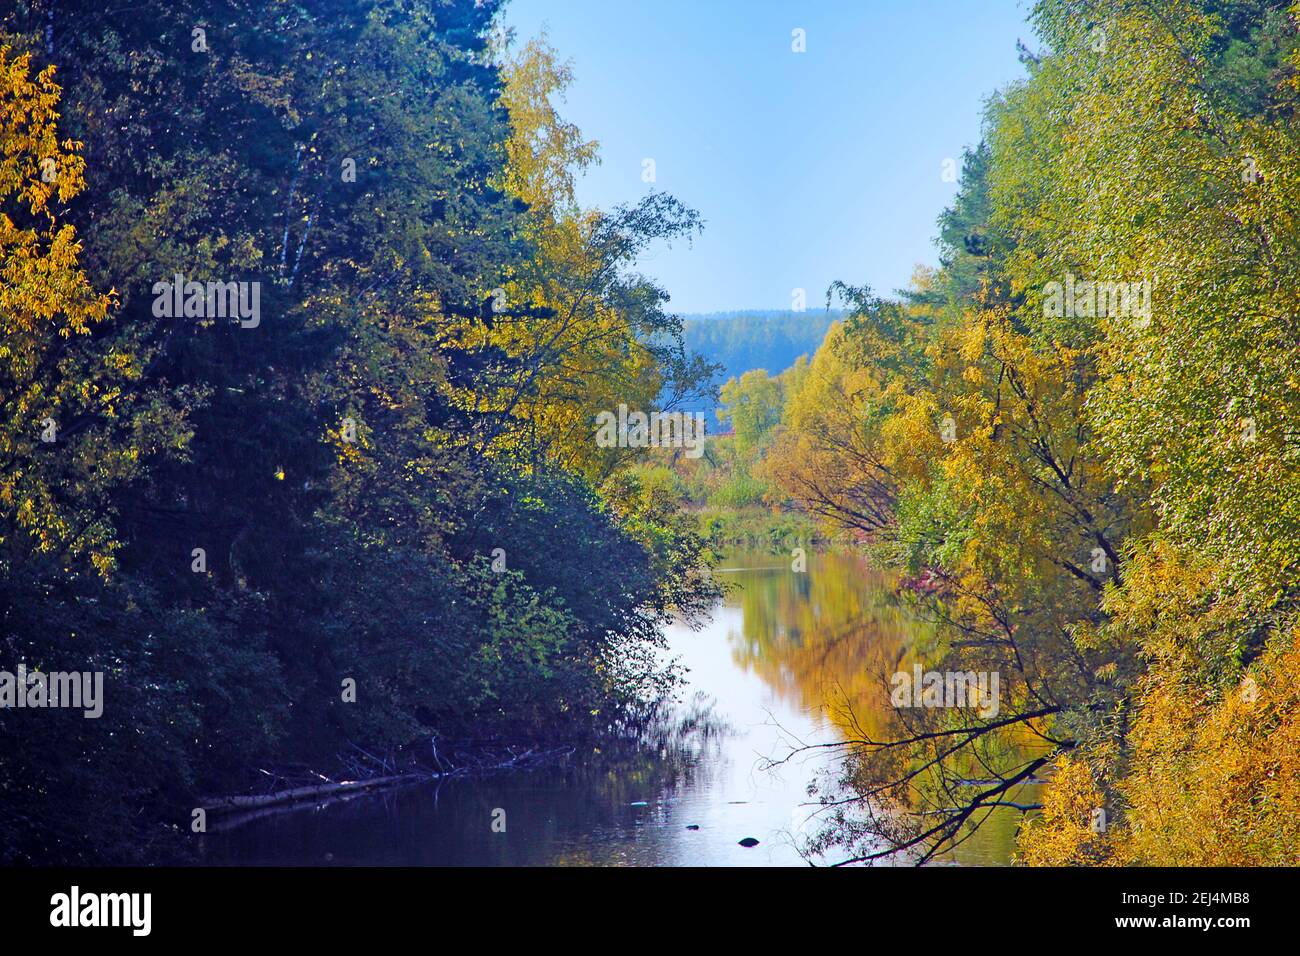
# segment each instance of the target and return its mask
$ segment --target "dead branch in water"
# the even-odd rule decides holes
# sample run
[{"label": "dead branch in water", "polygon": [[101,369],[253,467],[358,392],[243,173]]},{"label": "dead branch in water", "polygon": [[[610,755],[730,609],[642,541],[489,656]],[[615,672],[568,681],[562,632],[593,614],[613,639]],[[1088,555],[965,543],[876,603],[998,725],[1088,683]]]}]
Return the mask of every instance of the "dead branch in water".
[{"label": "dead branch in water", "polygon": [[[506,756],[498,755],[436,772],[425,770],[335,782],[317,774],[325,783],[277,790],[270,793],[201,798],[201,806],[207,813],[220,817],[209,827],[212,832],[228,830],[268,815],[330,804],[371,792],[414,783],[524,769],[570,756],[575,751],[571,746],[541,751],[531,747],[519,753],[508,747]],[[364,755],[388,769],[388,762],[369,754]]]},{"label": "dead branch in water", "polygon": [[248,810],[335,796],[340,794],[393,786],[401,783],[436,778],[437,774],[408,773],[356,781],[346,781],[288,789],[260,795],[230,796],[205,798],[202,807],[210,813],[237,810]]}]

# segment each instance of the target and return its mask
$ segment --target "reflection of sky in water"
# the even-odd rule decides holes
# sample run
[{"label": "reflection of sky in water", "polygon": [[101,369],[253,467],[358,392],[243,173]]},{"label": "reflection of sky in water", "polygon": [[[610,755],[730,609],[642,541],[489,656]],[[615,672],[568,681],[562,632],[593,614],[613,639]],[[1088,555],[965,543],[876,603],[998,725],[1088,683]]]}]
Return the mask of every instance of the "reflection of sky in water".
[{"label": "reflection of sky in water", "polygon": [[[695,785],[672,793],[673,819],[699,824],[702,830],[686,834],[703,840],[672,840],[672,857],[661,862],[685,865],[803,865],[803,860],[793,846],[793,837],[813,810],[805,789],[818,768],[826,765],[823,751],[799,755],[783,766],[767,770],[767,761],[787,757],[794,747],[832,740],[818,717],[789,704],[786,697],[753,672],[737,666],[732,647],[744,623],[741,609],[723,606],[703,632],[673,626],[668,633],[670,651],[689,668],[688,679],[693,687],[704,689],[715,699],[717,712],[735,731],[726,737],[710,773]],[[749,849],[736,845],[746,835],[761,840],[759,845]]]},{"label": "reflection of sky in water", "polygon": [[[375,797],[269,817],[225,834],[207,836],[209,862],[371,865],[806,865],[793,844],[799,832],[815,830],[807,785],[832,767],[833,753],[816,748],[770,770],[766,762],[788,756],[795,747],[843,739],[847,704],[864,727],[873,727],[888,692],[884,674],[892,670],[918,625],[892,605],[887,584],[850,556],[810,554],[807,574],[795,574],[778,556],[758,555],[729,560],[724,567],[745,569],[718,575],[738,584],[701,631],[674,624],[666,632],[670,653],[690,670],[658,753],[578,753],[563,767],[416,786]],[[1004,862],[1016,822],[1009,818],[989,833],[965,844],[960,858],[967,862]],[[495,808],[506,810],[507,833],[492,833],[490,824]],[[753,849],[737,845],[746,836],[761,841]]]}]

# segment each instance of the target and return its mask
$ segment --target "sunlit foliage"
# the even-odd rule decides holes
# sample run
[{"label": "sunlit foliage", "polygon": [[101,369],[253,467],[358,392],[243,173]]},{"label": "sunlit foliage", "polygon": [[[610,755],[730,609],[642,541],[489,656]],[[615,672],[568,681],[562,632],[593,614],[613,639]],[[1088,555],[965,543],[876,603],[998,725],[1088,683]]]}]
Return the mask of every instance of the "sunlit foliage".
[{"label": "sunlit foliage", "polygon": [[[1300,8],[1284,3],[1042,1],[1033,13],[1045,49],[1025,59],[1029,76],[989,101],[985,143],[968,152],[959,198],[939,222],[944,264],[895,304],[847,289],[855,315],[830,335],[785,406],[781,433],[759,471],[828,523],[856,534],[951,635],[935,658],[945,669],[997,669],[1008,689],[1003,711],[1023,717],[1042,749],[1011,747],[982,760],[997,795],[1028,766],[1049,779],[1040,814],[1022,834],[1022,860],[1037,863],[1293,863],[1295,771],[1286,755],[1295,718],[1293,636],[1297,607],[1300,381],[1297,377],[1300,143],[1296,122]],[[902,813],[926,802],[935,774],[966,759],[996,723],[957,714],[883,742],[859,739],[845,783],[862,798],[888,796]],[[827,839],[871,860],[882,846],[927,855],[959,840],[991,798],[952,790],[940,820],[848,816]],[[1121,283],[1131,298],[1100,298],[1062,309],[1060,288],[1077,280]],[[951,739],[957,726],[972,739],[945,752],[928,747],[929,733]]]}]

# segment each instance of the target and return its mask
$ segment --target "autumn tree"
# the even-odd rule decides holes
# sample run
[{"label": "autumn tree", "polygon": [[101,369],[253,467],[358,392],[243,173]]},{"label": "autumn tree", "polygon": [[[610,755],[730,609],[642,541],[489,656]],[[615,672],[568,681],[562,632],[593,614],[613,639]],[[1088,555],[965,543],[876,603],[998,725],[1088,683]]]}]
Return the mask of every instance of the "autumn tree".
[{"label": "autumn tree", "polygon": [[[664,618],[712,594],[691,573],[703,544],[658,488],[630,479],[604,493],[595,486],[608,472],[589,431],[593,407],[657,401],[674,380],[693,381],[662,292],[635,275],[635,258],[648,242],[693,229],[694,214],[661,195],[622,211],[581,213],[567,247],[563,181],[532,191],[511,161],[512,125],[551,122],[508,91],[492,39],[496,2],[259,3],[230,9],[204,0],[114,6],[33,0],[0,9],[0,40],[7,43],[2,94],[3,310],[0,535],[5,658],[108,672],[115,708],[99,722],[2,725],[0,856],[7,860],[148,861],[183,857],[197,846],[185,828],[197,796],[248,789],[272,767],[369,774],[469,741],[559,740],[604,733],[624,710],[666,690],[654,650]],[[245,283],[260,290],[260,321],[245,325],[207,315],[166,315],[155,288],[181,280]],[[339,688],[355,679],[360,706],[345,703]]]},{"label": "autumn tree", "polygon": [[[699,215],[666,194],[652,193],[633,205],[606,211],[582,208],[575,195],[575,179],[598,158],[598,146],[560,116],[558,105],[573,76],[542,37],[530,42],[508,60],[503,101],[509,110],[511,127],[503,186],[528,207],[525,230],[535,251],[493,295],[489,327],[467,329],[467,340],[509,356],[511,368],[492,391],[465,397],[499,419],[491,440],[514,455],[577,470],[597,482],[636,451],[599,448],[593,439],[595,415],[624,404],[633,409],[676,408],[709,391],[709,368],[685,352],[681,320],[667,310],[668,293],[634,271],[635,258],[654,244],[688,240],[701,226]],[[525,422],[525,428],[508,428],[508,421]]]},{"label": "autumn tree", "polygon": [[81,267],[81,247],[75,227],[62,221],[64,210],[85,187],[81,144],[58,135],[60,92],[51,66],[34,74],[30,56],[0,47],[0,238],[0,342],[0,394],[4,418],[0,423],[0,568],[11,571],[39,557],[68,567],[85,558],[103,573],[111,567],[118,547],[109,492],[140,476],[142,463],[163,448],[180,446],[186,437],[181,419],[157,392],[142,393],[139,386],[149,354],[118,338],[106,349],[94,341],[113,304],[113,292],[96,289]]},{"label": "autumn tree", "polygon": [[[1293,799],[1276,741],[1288,740],[1290,685],[1287,668],[1296,619],[1293,454],[1296,258],[1279,252],[1295,242],[1297,8],[1284,4],[1043,2],[1033,10],[1045,51],[1025,58],[1029,76],[990,101],[986,143],[968,152],[960,196],[940,221],[943,267],[894,304],[863,298],[853,319],[828,339],[789,405],[766,471],[809,509],[867,541],[949,639],[922,652],[943,668],[991,668],[1003,675],[1009,698],[998,720],[972,721],[970,713],[909,715],[894,736],[848,739],[847,788],[872,806],[865,819],[842,813],[823,844],[848,846],[860,860],[904,850],[923,862],[956,843],[994,805],[1039,815],[1022,833],[1023,860],[1033,863],[1288,861],[1288,825],[1271,811]],[[1048,779],[1041,801],[1009,797],[1026,769]],[[993,774],[983,790],[963,783],[971,759]],[[1003,720],[1019,725],[1018,740],[1007,740]]]}]

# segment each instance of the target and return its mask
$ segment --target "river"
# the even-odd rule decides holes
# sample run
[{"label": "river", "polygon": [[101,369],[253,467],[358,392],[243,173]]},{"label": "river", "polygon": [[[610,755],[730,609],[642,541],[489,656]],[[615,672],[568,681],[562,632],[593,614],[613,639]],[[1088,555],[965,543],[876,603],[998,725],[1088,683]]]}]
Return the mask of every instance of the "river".
[{"label": "river", "polygon": [[[531,771],[422,784],[316,808],[280,813],[204,839],[207,862],[262,865],[648,865],[768,866],[807,865],[798,843],[818,827],[816,800],[808,796],[809,783],[834,781],[834,752],[822,748],[791,754],[796,748],[844,739],[849,713],[870,728],[872,708],[881,707],[881,675],[891,671],[922,624],[897,605],[887,581],[849,553],[809,554],[806,572],[793,572],[789,557],[747,553],[728,558],[716,574],[733,586],[701,630],[674,623],[666,632],[669,653],[689,670],[680,701],[652,749],[578,752],[562,765]],[[943,862],[995,866],[1009,862],[1019,815],[1013,810],[999,813]]]}]

